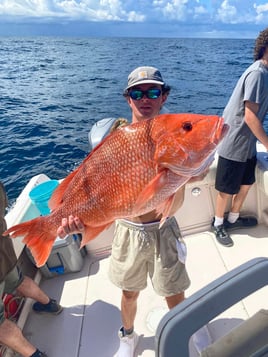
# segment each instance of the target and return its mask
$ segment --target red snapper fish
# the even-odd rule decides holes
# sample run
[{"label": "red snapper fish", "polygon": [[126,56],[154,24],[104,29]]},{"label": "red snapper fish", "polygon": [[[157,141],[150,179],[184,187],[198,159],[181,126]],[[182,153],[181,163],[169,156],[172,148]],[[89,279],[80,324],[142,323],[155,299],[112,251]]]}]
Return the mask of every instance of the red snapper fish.
[{"label": "red snapper fish", "polygon": [[120,127],[104,139],[84,160],[77,169],[67,176],[55,190],[49,202],[51,213],[11,227],[4,233],[12,238],[20,236],[24,237],[23,241],[29,248],[38,267],[44,265],[48,258],[57,235],[57,229],[61,224],[62,218],[67,217],[71,214],[80,218],[85,227],[81,247],[96,237],[117,219],[139,216],[154,210],[163,215],[162,221],[168,216],[176,191],[192,177],[200,175],[212,163],[217,146],[224,136],[228,128],[221,117],[209,115],[189,114],[163,114],[150,119]]}]

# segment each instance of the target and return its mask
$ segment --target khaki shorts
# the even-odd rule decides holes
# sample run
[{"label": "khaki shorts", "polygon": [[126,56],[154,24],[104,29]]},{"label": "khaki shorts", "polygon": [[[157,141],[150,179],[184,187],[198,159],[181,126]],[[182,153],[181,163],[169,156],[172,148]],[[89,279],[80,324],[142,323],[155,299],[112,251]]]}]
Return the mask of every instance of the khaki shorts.
[{"label": "khaki shorts", "polygon": [[176,219],[172,217],[168,219],[159,230],[159,222],[143,224],[137,224],[124,220],[120,220],[116,222],[115,234],[112,247],[112,252],[109,271],[109,277],[114,284],[123,290],[134,291],[139,291],[143,289],[147,286],[147,279],[149,274],[153,287],[158,295],[168,297],[183,292],[189,287],[190,281],[184,265],[186,250],[185,243],[184,245]]},{"label": "khaki shorts", "polygon": [[9,294],[13,293],[23,280],[23,275],[19,268],[16,265],[7,275],[4,281],[0,282],[0,297],[1,295],[0,304],[0,324],[2,324],[5,319],[4,312],[4,304],[2,298],[3,294],[7,293]]}]

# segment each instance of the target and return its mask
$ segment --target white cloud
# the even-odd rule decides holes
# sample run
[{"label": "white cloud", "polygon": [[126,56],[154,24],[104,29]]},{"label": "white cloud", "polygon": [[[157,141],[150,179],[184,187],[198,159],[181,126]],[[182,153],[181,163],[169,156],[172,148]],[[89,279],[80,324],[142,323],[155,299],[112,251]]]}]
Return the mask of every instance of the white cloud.
[{"label": "white cloud", "polygon": [[260,5],[256,5],[258,4],[254,3],[254,8],[256,8],[257,13],[266,12],[268,12],[268,1],[267,3]]},{"label": "white cloud", "polygon": [[254,3],[254,7],[255,9],[257,14],[256,19],[258,23],[268,23],[268,3],[267,3],[259,5],[255,4]]},{"label": "white cloud", "polygon": [[256,24],[261,22],[261,18],[264,25],[268,22],[262,17],[264,11],[267,11],[268,3],[264,4],[261,0],[258,1],[259,5],[258,5],[250,0],[242,0],[244,1],[236,0],[224,0],[219,6],[217,10],[216,9],[216,14],[215,18],[216,20],[226,24]]},{"label": "white cloud", "polygon": [[237,11],[235,6],[230,5],[228,0],[224,0],[221,5],[217,12],[217,19],[223,22],[223,23],[230,22],[228,21],[233,22],[237,17]]},{"label": "white cloud", "polygon": [[133,22],[144,22],[146,18],[147,17],[143,14],[142,13],[140,14],[134,11],[130,11],[128,14],[128,21]]},{"label": "white cloud", "polygon": [[131,10],[127,11],[124,7],[124,2],[117,0],[103,0],[99,1],[85,0],[12,0],[2,0],[0,3],[0,15],[27,17],[64,17],[76,19],[80,19],[92,21],[143,21],[145,17],[142,13]]},{"label": "white cloud", "polygon": [[0,0],[0,15],[2,20],[6,18],[23,19],[23,18],[40,19],[44,22],[47,19],[65,19],[69,21],[75,20],[99,22],[114,21],[123,22],[160,23],[158,22],[184,23],[188,25],[196,23],[201,24],[211,23],[218,24],[237,24],[241,23],[248,24],[263,24],[266,26],[268,22],[268,4],[267,0],[255,0],[255,4],[250,0],[154,0],[150,1],[146,0],[45,0]]},{"label": "white cloud", "polygon": [[18,16],[36,16],[36,14],[39,16],[49,16],[54,13],[50,11],[49,6],[49,1],[37,0],[16,0],[18,1],[10,0],[2,0],[0,4],[0,14]]},{"label": "white cloud", "polygon": [[174,20],[185,20],[187,12],[187,0],[172,0],[165,4],[164,5],[162,11],[164,16],[169,19]]},{"label": "white cloud", "polygon": [[207,12],[206,8],[203,6],[199,6],[195,7],[195,13],[198,14],[206,14]]}]

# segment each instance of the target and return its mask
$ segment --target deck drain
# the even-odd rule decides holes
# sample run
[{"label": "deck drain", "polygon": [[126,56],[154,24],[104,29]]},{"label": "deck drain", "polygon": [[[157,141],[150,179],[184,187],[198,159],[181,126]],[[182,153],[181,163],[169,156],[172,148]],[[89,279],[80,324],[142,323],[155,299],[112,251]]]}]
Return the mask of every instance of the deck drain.
[{"label": "deck drain", "polygon": [[148,328],[151,332],[155,332],[160,321],[165,314],[169,311],[168,308],[162,307],[157,307],[153,309],[152,309],[147,316],[146,323],[146,324]]}]

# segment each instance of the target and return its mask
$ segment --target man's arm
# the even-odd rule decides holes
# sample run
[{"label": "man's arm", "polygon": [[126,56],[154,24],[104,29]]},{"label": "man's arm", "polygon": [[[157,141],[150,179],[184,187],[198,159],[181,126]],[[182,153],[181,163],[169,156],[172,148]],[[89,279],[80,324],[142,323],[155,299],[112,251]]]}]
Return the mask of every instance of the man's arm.
[{"label": "man's arm", "polygon": [[245,121],[248,126],[257,139],[264,145],[267,151],[268,151],[268,137],[265,132],[265,131],[261,122],[257,116],[259,105],[256,103],[248,101],[246,101],[245,104]]}]

